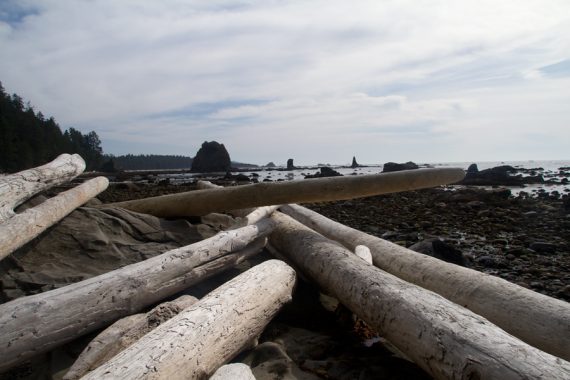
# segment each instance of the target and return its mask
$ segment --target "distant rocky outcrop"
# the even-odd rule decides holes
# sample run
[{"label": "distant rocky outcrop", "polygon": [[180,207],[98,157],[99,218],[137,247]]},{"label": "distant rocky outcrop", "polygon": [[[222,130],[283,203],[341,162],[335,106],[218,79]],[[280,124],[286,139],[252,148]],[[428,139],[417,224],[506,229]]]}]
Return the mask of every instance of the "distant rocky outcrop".
[{"label": "distant rocky outcrop", "polygon": [[383,171],[381,172],[392,172],[405,170],[409,170],[418,169],[419,167],[418,165],[413,162],[409,161],[410,162],[402,163],[388,162],[383,165]]},{"label": "distant rocky outcrop", "polygon": [[542,175],[534,175],[524,176],[521,174],[516,174],[519,170],[509,165],[503,165],[479,171],[476,164],[471,164],[468,168],[465,178],[459,183],[465,185],[492,186],[521,186],[525,184],[541,183],[545,182]]},{"label": "distant rocky outcrop", "polygon": [[329,167],[321,167],[319,172],[314,173],[316,174],[311,175],[307,175],[306,174],[305,179],[313,178],[332,177],[339,176],[343,176],[342,174],[336,171]]},{"label": "distant rocky outcrop", "polygon": [[291,158],[287,160],[287,170],[293,170],[297,167],[294,166],[294,162],[292,158]]},{"label": "distant rocky outcrop", "polygon": [[231,162],[229,154],[224,145],[212,140],[211,142],[204,142],[194,158],[192,162],[191,172],[225,172],[231,169]]},{"label": "distant rocky outcrop", "polygon": [[357,162],[355,157],[354,155],[352,160],[351,167],[352,168],[356,168],[360,166]]},{"label": "distant rocky outcrop", "polygon": [[270,168],[275,168],[276,166],[274,162],[269,162],[269,163],[264,166]]}]

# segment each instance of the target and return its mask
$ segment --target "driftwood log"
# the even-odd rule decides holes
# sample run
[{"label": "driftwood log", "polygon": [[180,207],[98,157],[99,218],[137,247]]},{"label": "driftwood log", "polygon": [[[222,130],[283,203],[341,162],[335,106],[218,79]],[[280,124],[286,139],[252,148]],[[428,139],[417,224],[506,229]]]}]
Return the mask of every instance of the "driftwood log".
[{"label": "driftwood log", "polygon": [[371,249],[374,265],[404,280],[435,292],[456,303],[467,308],[489,320],[511,334],[544,351],[570,361],[570,303],[552,298],[522,287],[497,277],[445,262],[410,250],[387,241],[343,225],[298,205],[288,205],[280,208],[287,214],[323,235],[341,243],[350,250],[361,244]]},{"label": "driftwood log", "polygon": [[233,364],[228,364],[221,367],[210,377],[210,380],[256,380],[256,379],[252,372],[251,368],[245,364],[241,363],[231,363]]},{"label": "driftwood log", "polygon": [[97,335],[82,352],[63,378],[63,380],[76,380],[105,363],[117,354],[125,349],[134,343],[161,324],[170,319],[186,308],[192,305],[198,301],[195,297],[188,295],[183,295],[174,300],[160,304],[147,313],[136,314],[120,319]]},{"label": "driftwood log", "polygon": [[295,280],[295,271],[281,261],[269,260],[241,274],[207,295],[195,304],[155,329],[105,364],[88,374],[84,379],[204,379],[237,354],[263,331],[266,325],[285,303],[291,299]]},{"label": "driftwood log", "polygon": [[541,351],[515,338],[480,316],[434,293],[409,283],[366,263],[355,255],[282,213],[275,213],[272,217],[278,224],[270,238],[271,244],[285,254],[324,291],[334,296],[358,316],[369,324],[427,372],[439,379],[570,379],[570,363]]},{"label": "driftwood log", "polygon": [[[222,232],[208,239],[180,248],[172,250],[147,260],[121,268],[117,270],[57,289],[36,295],[25,297],[0,305],[0,351],[2,355],[0,366],[1,371],[37,354],[48,351],[55,347],[98,328],[103,327],[120,318],[135,313],[220,271],[234,265],[240,256],[247,256],[260,251],[265,244],[265,238],[275,226],[272,221],[265,219],[257,224],[230,231]],[[241,250],[237,257],[220,257]]]},{"label": "driftwood log", "polygon": [[14,215],[14,209],[21,204],[34,195],[53,186],[68,182],[83,172],[85,168],[85,161],[78,155],[62,154],[52,161],[42,166],[5,176],[0,178],[0,223],[8,219]]},{"label": "driftwood log", "polygon": [[216,212],[261,206],[301,202],[318,202],[348,199],[409,190],[425,188],[456,182],[464,178],[464,169],[454,168],[440,168],[438,169],[422,169],[370,175],[323,178],[267,183],[260,183],[248,185],[199,190],[115,203],[115,206],[160,217],[177,217],[206,215],[211,212]]},{"label": "driftwood log", "polygon": [[104,177],[98,177],[87,181],[73,188],[48,199],[35,207],[28,209],[21,213],[14,215],[0,224],[0,260],[7,256],[36,237],[80,206],[107,188],[109,181]]}]

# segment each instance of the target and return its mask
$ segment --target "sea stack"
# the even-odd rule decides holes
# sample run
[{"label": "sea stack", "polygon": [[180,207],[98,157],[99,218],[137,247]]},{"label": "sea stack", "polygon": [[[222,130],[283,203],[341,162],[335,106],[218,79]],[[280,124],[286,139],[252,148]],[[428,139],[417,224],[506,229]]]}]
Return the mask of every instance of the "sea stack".
[{"label": "sea stack", "polygon": [[226,172],[230,170],[231,164],[230,156],[225,147],[224,144],[220,144],[215,141],[207,142],[206,140],[198,151],[192,162],[191,172]]},{"label": "sea stack", "polygon": [[351,167],[352,168],[356,168],[360,166],[357,162],[355,158],[355,156],[353,156]]},{"label": "sea stack", "polygon": [[293,170],[295,169],[294,162],[292,158],[291,158],[287,160],[287,170]]}]

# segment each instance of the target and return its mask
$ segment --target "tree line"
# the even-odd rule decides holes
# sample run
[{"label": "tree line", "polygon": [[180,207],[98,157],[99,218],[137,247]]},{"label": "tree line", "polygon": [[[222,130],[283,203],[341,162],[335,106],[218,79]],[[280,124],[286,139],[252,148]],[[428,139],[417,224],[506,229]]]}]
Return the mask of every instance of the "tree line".
[{"label": "tree line", "polygon": [[142,154],[138,155],[128,154],[119,156],[109,155],[104,155],[105,159],[108,163],[106,166],[107,169],[115,168],[121,170],[149,170],[172,169],[190,169],[192,164],[192,158],[190,157],[179,155],[156,155]]},{"label": "tree line", "polygon": [[74,128],[69,128],[63,132],[53,117],[47,118],[40,112],[35,111],[29,102],[25,104],[23,99],[16,94],[10,95],[6,93],[0,81],[0,172],[15,172],[47,163],[63,153],[79,153],[86,162],[87,170],[95,170],[100,168],[103,162],[103,152],[100,139],[94,131],[84,134]]}]

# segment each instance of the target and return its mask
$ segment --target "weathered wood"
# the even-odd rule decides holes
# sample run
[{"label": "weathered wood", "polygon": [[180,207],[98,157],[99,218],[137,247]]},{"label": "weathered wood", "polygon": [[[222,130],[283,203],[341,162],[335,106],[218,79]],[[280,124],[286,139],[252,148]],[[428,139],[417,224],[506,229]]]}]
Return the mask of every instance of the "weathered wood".
[{"label": "weathered wood", "polygon": [[295,282],[295,271],[281,261],[271,260],[258,265],[236,277],[207,295],[195,304],[155,329],[105,364],[88,374],[82,379],[204,379],[223,364],[239,353],[242,348],[261,333],[267,324],[283,305],[290,300]]},{"label": "weathered wood", "polygon": [[289,217],[280,213],[274,213],[271,218],[279,223],[270,237],[271,243],[290,258],[324,291],[332,295],[375,329],[426,371],[438,379],[570,379],[570,363],[541,351],[515,338],[480,316],[430,291],[409,283],[366,263],[346,249],[338,246],[326,238]]},{"label": "weathered wood", "polygon": [[349,249],[354,249],[356,245],[363,244],[370,248],[373,258],[374,265],[402,279],[435,292],[454,302],[471,310],[489,320],[511,334],[548,353],[570,360],[570,303],[555,299],[522,287],[497,277],[445,262],[416,252],[335,222],[315,212],[297,205],[288,205],[280,208],[287,214],[323,235],[339,242]]},{"label": "weathered wood", "polygon": [[226,267],[240,258],[221,258],[218,264],[215,259],[228,253],[243,250],[259,252],[265,243],[264,237],[273,229],[274,223],[266,218],[258,224],[220,233],[213,237],[184,247],[172,250],[147,260],[121,268],[117,270],[57,289],[36,295],[25,297],[0,305],[0,351],[2,355],[0,370],[6,369],[36,354],[47,351],[74,338],[104,326],[122,317],[138,312],[144,308],[182,290],[208,276],[217,269]]},{"label": "weathered wood", "polygon": [[371,265],[373,264],[372,256],[370,251],[369,248],[363,245],[359,245],[355,247],[354,251],[356,255],[366,262]]},{"label": "weathered wood", "polygon": [[211,376],[209,380],[256,380],[254,376],[250,367],[245,364],[241,363],[231,363],[233,364],[228,364],[221,367]]},{"label": "weathered wood", "polygon": [[213,189],[207,189],[115,203],[114,205],[138,212],[146,213],[160,217],[175,217],[204,215],[208,213],[253,207],[298,202],[314,202],[340,200],[430,187],[457,182],[465,176],[462,168],[439,168],[437,169],[422,169],[370,175],[323,178],[267,183],[262,183]]},{"label": "weathered wood", "polygon": [[21,213],[14,215],[0,224],[0,260],[36,237],[80,206],[106,189],[109,182],[106,177],[98,177],[87,181],[73,188],[48,199],[34,208],[28,209]]},{"label": "weathered wood", "polygon": [[8,219],[14,215],[14,209],[32,196],[42,191],[52,187],[69,181],[83,172],[85,168],[85,161],[78,155],[62,154],[52,161],[42,166],[0,177],[0,223]]},{"label": "weathered wood", "polygon": [[198,301],[195,297],[188,295],[183,295],[172,301],[162,303],[146,313],[135,314],[121,319],[117,321],[97,335],[82,352],[63,378],[63,380],[76,380],[105,363],[117,354],[136,342],[146,334]]}]

